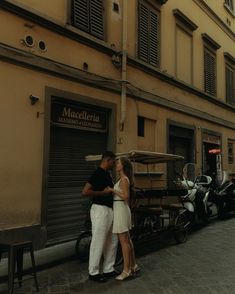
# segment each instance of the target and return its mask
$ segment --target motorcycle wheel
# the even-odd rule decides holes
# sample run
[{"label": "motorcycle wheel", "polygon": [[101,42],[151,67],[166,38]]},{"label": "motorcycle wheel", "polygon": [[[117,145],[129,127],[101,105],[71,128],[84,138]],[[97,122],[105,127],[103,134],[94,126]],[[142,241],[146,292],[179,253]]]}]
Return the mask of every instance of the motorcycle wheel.
[{"label": "motorcycle wheel", "polygon": [[176,220],[175,225],[174,239],[175,239],[177,243],[183,243],[187,241],[188,237],[190,222],[189,217],[186,212],[184,212],[179,214]]},{"label": "motorcycle wheel", "polygon": [[89,254],[91,239],[91,232],[89,231],[87,232],[85,232],[80,235],[79,236],[76,243],[75,248],[76,255],[80,261],[85,262],[87,262],[89,259]]},{"label": "motorcycle wheel", "polygon": [[219,203],[217,207],[218,215],[218,219],[223,220],[226,216],[226,208],[225,203],[221,201],[221,203]]},{"label": "motorcycle wheel", "polygon": [[[88,232],[85,232],[80,235],[79,236],[76,243],[75,248],[76,255],[80,261],[84,262],[88,262],[89,258],[89,253],[90,249],[91,239],[92,236],[91,231],[86,231]],[[115,266],[119,266],[123,263],[123,259],[122,252],[120,244],[118,244],[117,253],[116,255]]]}]

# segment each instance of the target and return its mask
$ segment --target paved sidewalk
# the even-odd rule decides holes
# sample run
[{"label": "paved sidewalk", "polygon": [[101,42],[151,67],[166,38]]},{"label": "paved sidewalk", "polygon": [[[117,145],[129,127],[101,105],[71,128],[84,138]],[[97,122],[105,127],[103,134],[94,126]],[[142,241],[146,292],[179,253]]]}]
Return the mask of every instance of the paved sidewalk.
[{"label": "paved sidewalk", "polygon": [[[235,294],[235,222],[235,218],[224,221],[216,221],[190,235],[187,243],[176,245],[173,241],[164,246],[156,245],[155,251],[147,254],[138,258],[138,262],[142,268],[141,274],[127,281],[122,282],[111,280],[104,284],[98,284],[87,279],[87,265],[76,260],[66,262],[54,267],[39,272],[38,276],[40,288],[40,293],[59,293],[63,294],[82,293],[90,294],[95,293],[120,294],[135,293],[148,294],[152,293],[161,294],[229,294]],[[36,293],[32,280],[24,282],[23,287],[14,291],[15,294],[20,294]],[[4,293],[6,285],[0,284],[0,293]]]}]

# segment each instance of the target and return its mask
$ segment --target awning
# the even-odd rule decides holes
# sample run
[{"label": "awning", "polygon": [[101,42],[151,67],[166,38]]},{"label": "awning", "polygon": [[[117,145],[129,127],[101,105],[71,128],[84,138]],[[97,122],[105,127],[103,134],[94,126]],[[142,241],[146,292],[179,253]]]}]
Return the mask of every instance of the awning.
[{"label": "awning", "polygon": [[[132,151],[121,153],[117,153],[116,156],[117,159],[121,157],[127,157],[133,162],[144,164],[148,164],[165,163],[173,161],[183,160],[185,158],[182,156],[171,154],[163,153],[147,151],[137,150],[132,150]],[[102,157],[101,153],[98,155],[89,155],[85,157],[86,161],[100,161]]]}]

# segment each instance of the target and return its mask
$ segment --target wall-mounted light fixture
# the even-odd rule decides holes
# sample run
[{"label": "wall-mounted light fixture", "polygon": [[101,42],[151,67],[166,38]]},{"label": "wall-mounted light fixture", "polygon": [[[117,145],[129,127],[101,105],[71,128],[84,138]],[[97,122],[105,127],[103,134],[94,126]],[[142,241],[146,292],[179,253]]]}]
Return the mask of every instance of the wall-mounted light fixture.
[{"label": "wall-mounted light fixture", "polygon": [[33,105],[39,101],[39,98],[33,95],[30,95],[29,99],[31,100],[31,104]]}]

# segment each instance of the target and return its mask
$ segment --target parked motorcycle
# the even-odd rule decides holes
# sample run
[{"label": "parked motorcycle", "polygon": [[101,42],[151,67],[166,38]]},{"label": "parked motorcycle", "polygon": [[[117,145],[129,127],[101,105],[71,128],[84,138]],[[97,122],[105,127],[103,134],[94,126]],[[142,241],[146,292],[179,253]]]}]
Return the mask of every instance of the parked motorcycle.
[{"label": "parked motorcycle", "polygon": [[184,206],[190,213],[190,219],[192,224],[199,223],[206,224],[211,216],[215,214],[215,209],[217,214],[216,200],[213,193],[212,184],[212,179],[210,176],[202,175],[196,177],[194,181],[191,179],[187,179],[189,172],[188,170],[191,169],[191,178],[192,176],[192,172],[193,166],[195,170],[195,164],[189,163],[185,165],[183,171],[183,175],[181,179],[181,185],[188,190],[187,196],[183,196],[183,200]]},{"label": "parked motorcycle", "polygon": [[225,218],[229,213],[234,212],[235,212],[235,178],[231,177],[228,172],[224,171],[223,174],[223,180],[221,184],[221,185],[216,187],[214,192],[217,199],[218,214],[218,218],[221,219]]}]

